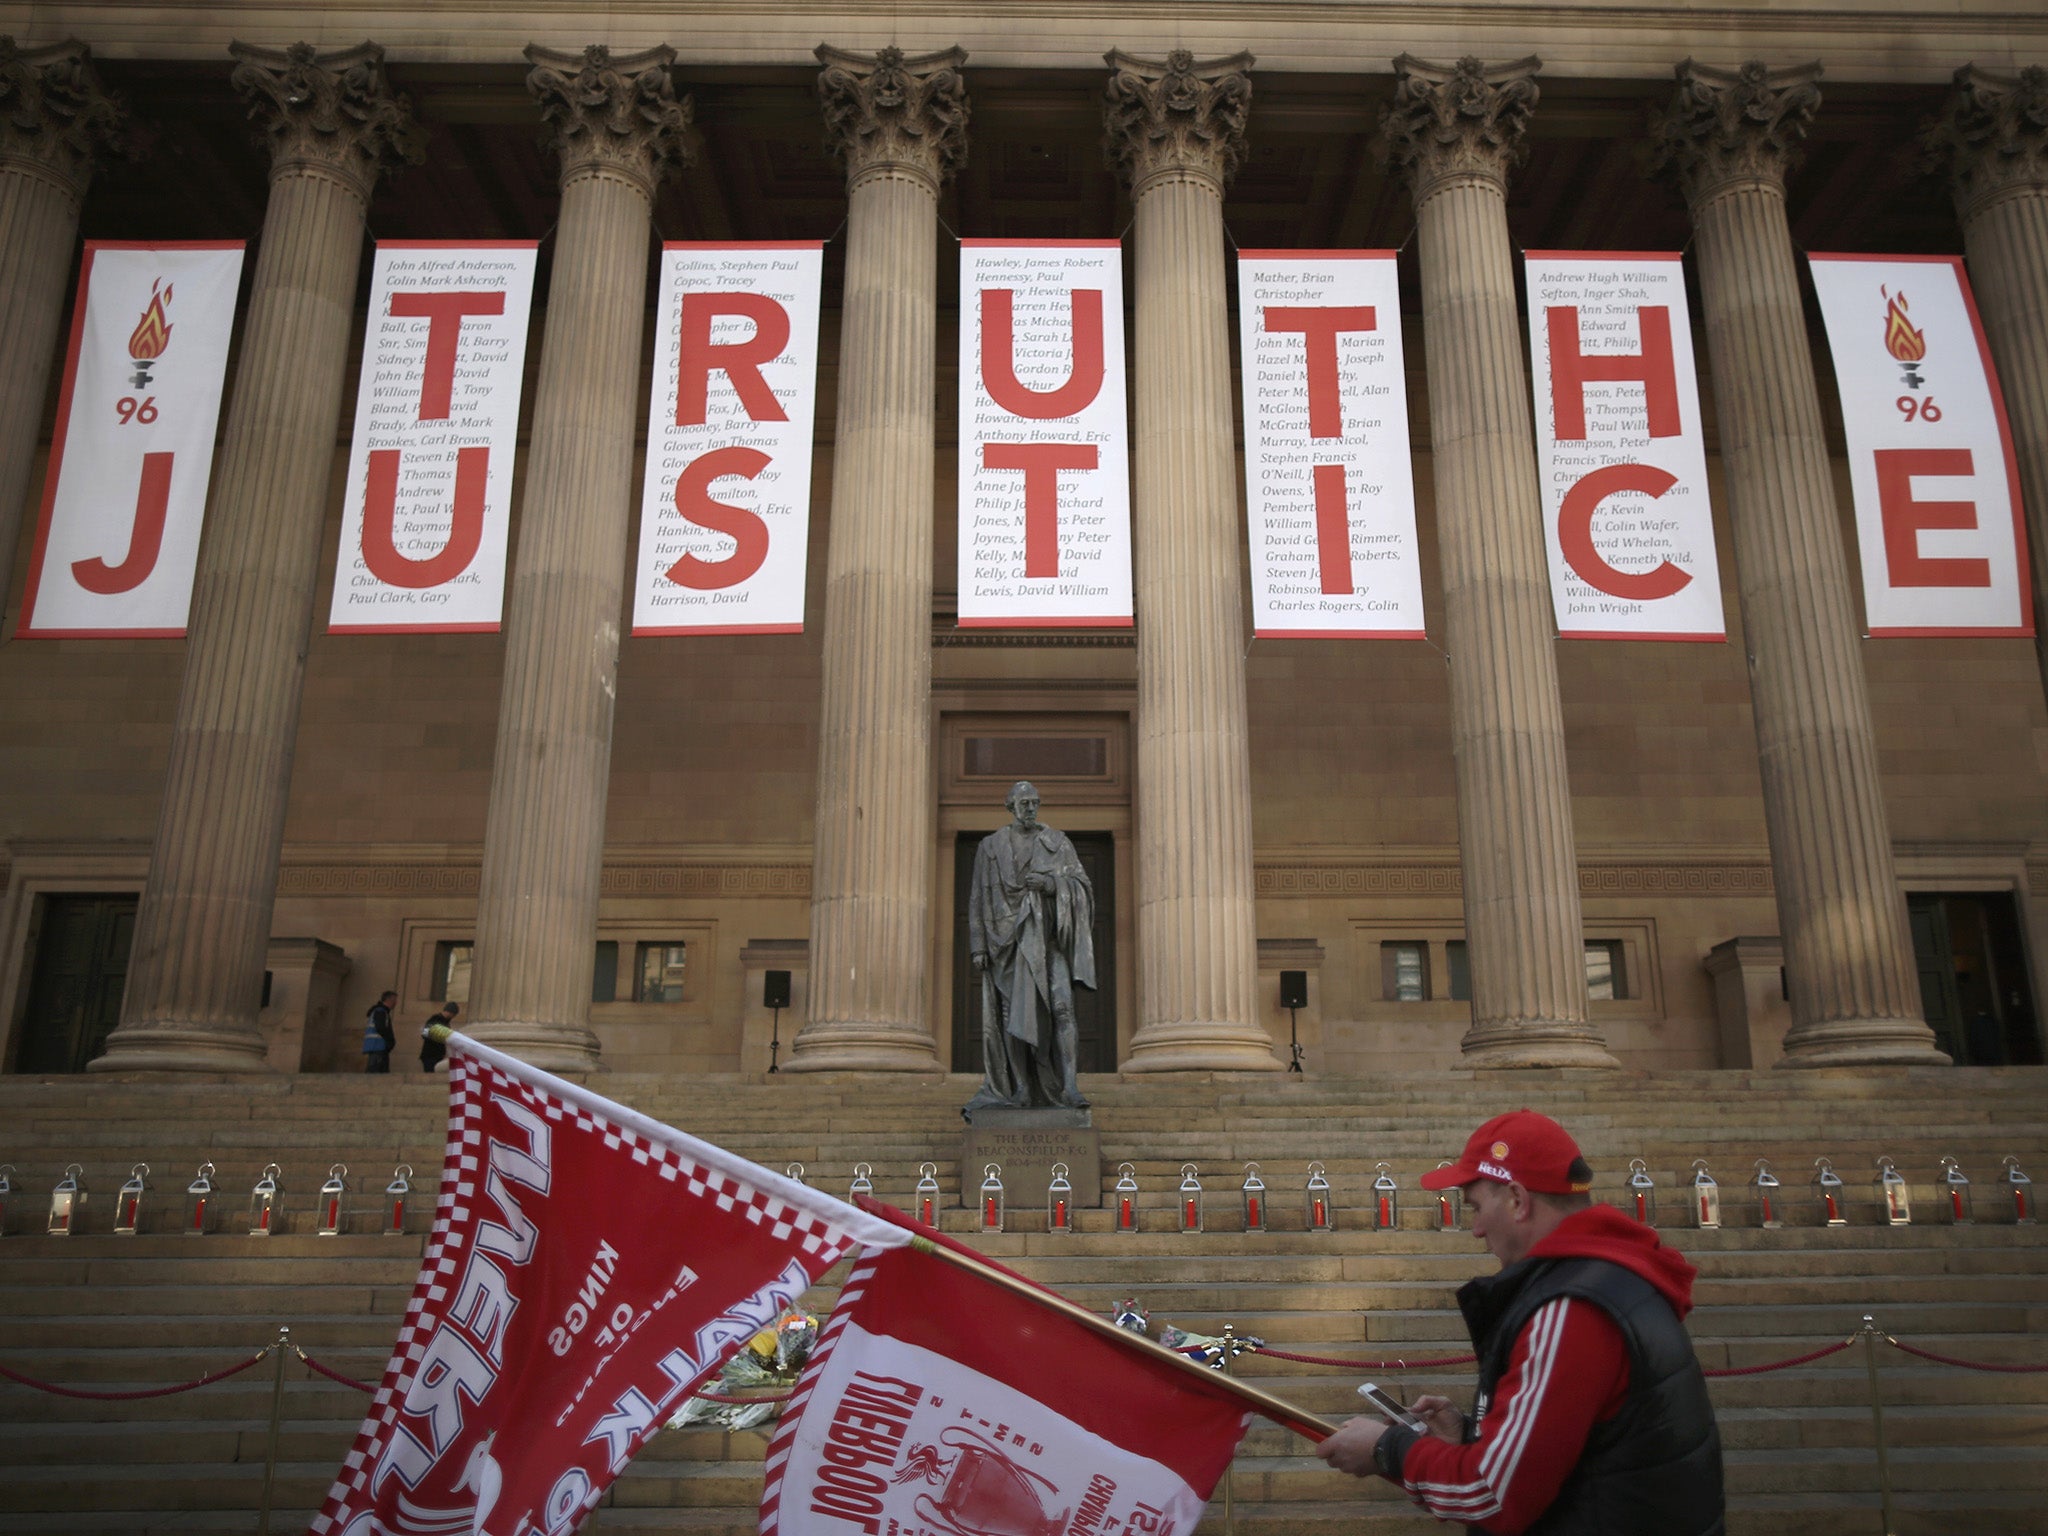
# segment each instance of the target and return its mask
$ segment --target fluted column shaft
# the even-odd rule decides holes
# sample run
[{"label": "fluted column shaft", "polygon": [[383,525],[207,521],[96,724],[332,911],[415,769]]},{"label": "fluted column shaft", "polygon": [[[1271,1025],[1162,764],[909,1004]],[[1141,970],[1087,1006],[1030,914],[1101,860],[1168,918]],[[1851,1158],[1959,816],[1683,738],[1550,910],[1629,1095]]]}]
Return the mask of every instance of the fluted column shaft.
[{"label": "fluted column shaft", "polygon": [[[235,85],[257,101],[252,115],[269,118],[274,143],[270,191],[242,339],[241,358],[198,556],[183,679],[149,873],[139,906],[120,1025],[93,1070],[263,1071],[265,1045],[256,1027],[287,803],[303,675],[369,192],[381,160],[411,144],[410,113],[383,83],[379,51],[370,46],[319,57],[305,44],[280,54],[236,46]],[[353,113],[328,111],[345,99]]]},{"label": "fluted column shaft", "polygon": [[77,234],[78,216],[98,148],[113,135],[121,119],[117,106],[100,89],[86,46],[76,41],[22,50],[9,38],[0,38],[0,357],[9,361],[0,374],[0,610],[11,594],[13,565]]},{"label": "fluted column shaft", "polygon": [[577,57],[531,47],[529,83],[555,127],[562,165],[556,244],[528,455],[478,900],[469,1033],[545,1068],[576,1070],[595,1066],[600,1048],[589,1026],[627,537],[640,389],[652,198],[659,173],[678,156],[688,112],[670,93],[666,47],[614,59],[599,48]]},{"label": "fluted column shaft", "polygon": [[1916,972],[1889,837],[1853,605],[1784,200],[1784,166],[1818,103],[1817,66],[1774,72],[1748,64],[1739,74],[1681,65],[1679,92],[1658,133],[1679,166],[1691,209],[1748,656],[1761,778],[1793,1021],[1782,1066],[1943,1062],[1920,1015]]},{"label": "fluted column shaft", "polygon": [[866,57],[821,47],[820,93],[829,129],[848,166],[849,200],[827,576],[810,937],[809,1019],[792,1046],[788,1070],[930,1071],[939,1065],[929,1017],[933,808],[930,732],[930,626],[933,553],[937,203],[942,179],[962,158],[967,111],[958,50],[906,60],[897,49]]},{"label": "fluted column shaft", "polygon": [[2019,469],[2030,544],[2036,649],[2044,691],[2048,691],[2048,71],[2036,65],[2009,79],[1967,66],[1959,70],[1945,111],[1929,131],[1930,148],[1949,164],[1971,280],[2001,385]]},{"label": "fluted column shaft", "polygon": [[1124,1070],[1277,1070],[1271,1039],[1259,1022],[1241,560],[1222,212],[1224,181],[1238,160],[1250,93],[1248,55],[1199,64],[1182,52],[1160,63],[1113,53],[1107,116],[1112,151],[1129,179],[1135,212],[1134,567],[1138,636],[1136,737],[1139,1019]]},{"label": "fluted column shaft", "polygon": [[1461,1045],[1469,1064],[1489,1066],[1614,1066],[1589,1018],[1580,901],[1541,503],[1505,202],[1507,176],[1536,96],[1534,59],[1490,69],[1471,59],[1449,68],[1397,59],[1397,95],[1384,124],[1394,158],[1409,174],[1417,212],[1437,523],[1443,570],[1465,923],[1473,1021]]}]

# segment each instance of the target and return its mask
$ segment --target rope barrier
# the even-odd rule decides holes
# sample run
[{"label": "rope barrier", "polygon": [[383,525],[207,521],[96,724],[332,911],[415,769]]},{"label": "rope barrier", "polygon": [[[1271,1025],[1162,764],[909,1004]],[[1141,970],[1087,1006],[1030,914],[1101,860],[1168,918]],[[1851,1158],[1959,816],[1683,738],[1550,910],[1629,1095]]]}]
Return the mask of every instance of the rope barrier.
[{"label": "rope barrier", "polygon": [[292,1349],[300,1361],[313,1371],[324,1377],[367,1394],[375,1392],[375,1387],[340,1373],[309,1356],[299,1346],[293,1345]]},{"label": "rope barrier", "polygon": [[1344,1369],[1360,1369],[1372,1371],[1408,1370],[1455,1366],[1476,1363],[1477,1355],[1467,1354],[1435,1358],[1371,1360],[1318,1356],[1288,1352],[1261,1346],[1252,1352],[1292,1362]]},{"label": "rope barrier", "polygon": [[194,1390],[233,1376],[251,1368],[267,1357],[273,1346],[267,1345],[247,1359],[192,1381],[158,1388],[121,1391],[99,1391],[67,1387],[39,1380],[0,1365],[0,1376],[23,1386],[54,1395],[80,1399],[106,1401],[129,1401],[164,1397]]},{"label": "rope barrier", "polygon": [[1705,1377],[1711,1379],[1751,1376],[1799,1366],[1833,1355],[1849,1348],[1854,1344],[1858,1335],[1852,1335],[1847,1339],[1811,1352],[1779,1361],[1744,1367],[1735,1367],[1702,1371]]},{"label": "rope barrier", "polygon": [[1904,1343],[1891,1335],[1881,1333],[1880,1337],[1888,1344],[1904,1353],[1946,1366],[1986,1372],[2024,1374],[2048,1373],[2048,1365],[2034,1364],[2001,1364],[1968,1361],[1915,1347]]}]

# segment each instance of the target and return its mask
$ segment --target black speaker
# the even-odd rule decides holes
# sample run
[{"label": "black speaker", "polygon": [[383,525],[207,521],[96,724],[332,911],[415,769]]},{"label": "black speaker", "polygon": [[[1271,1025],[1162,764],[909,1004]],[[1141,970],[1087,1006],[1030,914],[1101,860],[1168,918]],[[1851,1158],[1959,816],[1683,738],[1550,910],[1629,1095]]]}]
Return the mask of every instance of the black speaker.
[{"label": "black speaker", "polygon": [[791,1004],[791,973],[786,970],[769,970],[764,973],[763,1005],[773,1010],[788,1008]]},{"label": "black speaker", "polygon": [[1280,1007],[1295,1009],[1308,1007],[1307,986],[1307,972],[1303,970],[1283,970],[1280,974]]}]

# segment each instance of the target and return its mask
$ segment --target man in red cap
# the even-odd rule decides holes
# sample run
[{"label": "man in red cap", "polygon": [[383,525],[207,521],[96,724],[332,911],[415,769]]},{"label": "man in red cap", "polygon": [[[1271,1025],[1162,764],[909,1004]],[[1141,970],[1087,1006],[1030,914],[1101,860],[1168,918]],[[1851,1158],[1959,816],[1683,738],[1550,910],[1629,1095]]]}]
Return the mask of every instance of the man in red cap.
[{"label": "man in red cap", "polygon": [[1681,1320],[1690,1309],[1695,1269],[1648,1228],[1591,1199],[1592,1172],[1562,1125],[1525,1108],[1490,1119],[1471,1136],[1458,1163],[1423,1176],[1424,1188],[1460,1187],[1477,1236],[1501,1264],[1499,1273],[1469,1281],[1457,1294],[1478,1358],[1478,1389],[1470,1421],[1446,1397],[1422,1396],[1411,1406],[1426,1431],[1355,1417],[1321,1445],[1318,1454],[1338,1470],[1361,1476],[1374,1471],[1401,1485],[1429,1512],[1484,1535],[1721,1536],[1725,1529],[1721,1445],[1701,1370]]}]

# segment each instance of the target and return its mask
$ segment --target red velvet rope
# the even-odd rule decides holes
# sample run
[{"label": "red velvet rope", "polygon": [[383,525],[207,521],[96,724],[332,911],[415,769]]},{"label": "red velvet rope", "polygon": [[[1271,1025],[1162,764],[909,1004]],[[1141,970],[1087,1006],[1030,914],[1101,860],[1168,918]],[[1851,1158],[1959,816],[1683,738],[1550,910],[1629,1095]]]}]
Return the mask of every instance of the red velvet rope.
[{"label": "red velvet rope", "polygon": [[293,1349],[299,1360],[311,1370],[331,1380],[367,1394],[372,1393],[376,1390],[374,1386],[354,1379],[330,1368],[309,1356],[294,1344]]},{"label": "red velvet rope", "polygon": [[1477,1363],[1477,1355],[1467,1354],[1445,1357],[1414,1359],[1369,1360],[1308,1355],[1288,1352],[1262,1346],[1251,1352],[1293,1362],[1336,1368],[1374,1370],[1403,1370],[1453,1366]]},{"label": "red velvet rope", "polygon": [[0,1366],[0,1376],[21,1385],[50,1394],[71,1398],[107,1401],[126,1401],[156,1398],[191,1391],[233,1376],[256,1365],[269,1354],[271,1346],[267,1346],[252,1357],[192,1381],[158,1388],[123,1391],[98,1391],[66,1387],[43,1381]]},{"label": "red velvet rope", "polygon": [[1880,1335],[1885,1342],[1904,1353],[1944,1365],[1978,1371],[2002,1373],[2048,1373],[2048,1365],[2028,1364],[1999,1364],[1970,1361],[1937,1353],[1906,1344],[1888,1334]]},{"label": "red velvet rope", "polygon": [[1711,1379],[1756,1375],[1794,1367],[1833,1355],[1850,1347],[1856,1341],[1853,1337],[1811,1352],[1783,1360],[1753,1366],[1702,1371],[1704,1376]]}]

